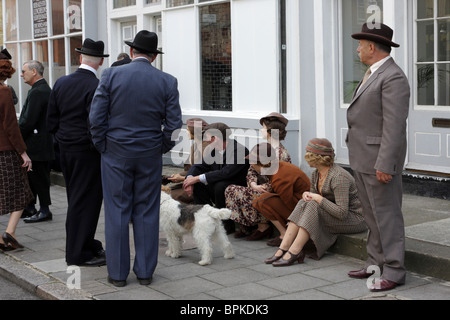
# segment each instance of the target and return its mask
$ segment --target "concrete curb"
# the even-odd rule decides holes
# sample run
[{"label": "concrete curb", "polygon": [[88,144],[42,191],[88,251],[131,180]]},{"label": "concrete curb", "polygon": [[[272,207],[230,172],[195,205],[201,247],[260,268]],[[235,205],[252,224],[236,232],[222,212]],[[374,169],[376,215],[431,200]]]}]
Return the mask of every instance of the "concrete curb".
[{"label": "concrete curb", "polygon": [[0,255],[0,276],[4,277],[44,300],[93,300],[92,295],[81,290],[71,290],[61,281],[46,274],[30,265],[26,262],[6,253]]},{"label": "concrete curb", "polygon": [[[406,241],[405,260],[405,264],[407,271],[413,272],[448,281],[450,281],[450,254],[448,247],[437,244],[428,243],[426,242],[407,238]],[[367,260],[366,241],[366,233],[359,233],[361,234],[345,235],[340,235],[334,245],[328,250],[331,252],[363,260]]]}]

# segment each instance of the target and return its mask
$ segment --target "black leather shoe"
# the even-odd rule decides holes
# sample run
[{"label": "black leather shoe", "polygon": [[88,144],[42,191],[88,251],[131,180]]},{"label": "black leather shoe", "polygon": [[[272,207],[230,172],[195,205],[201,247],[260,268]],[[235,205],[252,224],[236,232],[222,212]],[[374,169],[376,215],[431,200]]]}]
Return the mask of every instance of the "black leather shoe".
[{"label": "black leather shoe", "polygon": [[141,278],[137,277],[138,280],[141,285],[147,285],[151,284],[152,280],[152,277],[148,278]]},{"label": "black leather shoe", "polygon": [[118,280],[112,279],[109,275],[107,278],[107,281],[117,287],[123,287],[127,284],[126,281],[127,280]]},{"label": "black leather shoe", "polygon": [[38,210],[34,209],[31,211],[27,209],[24,209],[21,216],[22,219],[31,217],[39,213],[36,211]]},{"label": "black leather shoe", "polygon": [[99,256],[101,257],[95,257],[90,260],[86,261],[83,263],[79,264],[79,266],[93,267],[97,267],[101,266],[106,265],[106,259],[107,258]]},{"label": "black leather shoe", "polygon": [[52,220],[52,213],[50,212],[46,213],[42,213],[40,210],[39,212],[31,217],[27,218],[24,219],[24,222],[27,223],[35,223]]}]

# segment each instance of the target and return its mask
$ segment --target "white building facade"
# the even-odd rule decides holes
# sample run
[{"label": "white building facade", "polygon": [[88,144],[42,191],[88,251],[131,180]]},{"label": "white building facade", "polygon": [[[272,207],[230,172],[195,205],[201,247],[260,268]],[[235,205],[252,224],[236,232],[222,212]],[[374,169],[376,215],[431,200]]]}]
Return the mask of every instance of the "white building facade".
[{"label": "white building facade", "polygon": [[[450,172],[450,0],[138,0],[3,0],[4,44],[12,54],[18,71],[24,61],[32,59],[43,61],[46,65],[46,78],[51,85],[62,75],[73,72],[79,64],[74,48],[80,47],[85,37],[106,42],[106,50],[111,56],[105,63],[105,67],[111,65],[119,53],[129,50],[124,41],[133,39],[138,31],[144,29],[156,32],[159,36],[160,48],[165,54],[156,59],[155,66],[178,78],[183,118],[201,117],[208,122],[225,122],[232,128],[237,139],[251,147],[260,140],[260,118],[274,111],[282,113],[290,120],[285,145],[291,154],[294,163],[306,171],[310,171],[303,159],[305,145],[312,137],[327,137],[335,146],[338,164],[348,164],[348,152],[345,142],[347,128],[346,111],[353,89],[365,72],[356,52],[358,43],[350,35],[360,31],[363,23],[381,21],[394,29],[394,40],[402,46],[391,54],[409,78],[412,92],[408,125],[408,154],[405,164],[405,170],[435,172],[446,175]],[[21,100],[16,107],[19,112],[29,90],[17,74],[9,82],[15,89]],[[186,156],[180,148],[174,148],[172,159]]]}]

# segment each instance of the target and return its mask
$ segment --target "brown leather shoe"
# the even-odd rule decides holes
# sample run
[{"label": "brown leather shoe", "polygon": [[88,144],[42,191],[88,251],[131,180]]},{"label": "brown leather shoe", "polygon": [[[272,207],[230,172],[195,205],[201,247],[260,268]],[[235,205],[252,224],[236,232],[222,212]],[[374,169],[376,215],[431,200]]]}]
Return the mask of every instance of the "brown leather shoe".
[{"label": "brown leather shoe", "polygon": [[248,241],[254,241],[263,239],[272,235],[272,229],[270,226],[264,231],[259,231],[258,229],[254,231],[251,235],[247,236],[246,239]]},{"label": "brown leather shoe", "polygon": [[370,291],[374,292],[378,292],[391,290],[397,287],[398,284],[392,281],[385,279],[380,278],[380,279],[375,282],[369,289]]},{"label": "brown leather shoe", "polygon": [[363,269],[355,271],[352,271],[348,272],[348,276],[352,278],[362,279],[366,278],[370,278],[369,277],[374,274],[372,273],[368,273],[366,269],[364,267]]},{"label": "brown leather shoe", "polygon": [[305,257],[305,253],[302,251],[300,251],[300,253],[296,255],[292,254],[289,250],[288,252],[291,256],[290,258],[286,260],[283,258],[280,259],[272,263],[272,266],[277,267],[283,267],[292,265],[296,260],[299,264],[302,264],[304,261]]}]

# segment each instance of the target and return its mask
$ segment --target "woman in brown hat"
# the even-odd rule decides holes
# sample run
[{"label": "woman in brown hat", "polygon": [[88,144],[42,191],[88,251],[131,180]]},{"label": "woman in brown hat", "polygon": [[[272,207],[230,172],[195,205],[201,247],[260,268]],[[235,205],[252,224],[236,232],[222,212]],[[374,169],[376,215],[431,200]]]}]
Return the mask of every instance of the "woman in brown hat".
[{"label": "woman in brown hat", "polygon": [[[247,176],[247,187],[234,185],[229,186],[225,191],[226,207],[232,211],[231,219],[240,224],[240,229],[235,235],[236,238],[246,237],[249,241],[259,240],[272,235],[272,229],[269,221],[254,208],[251,203],[255,199],[265,192],[272,192],[273,190],[267,177],[262,176],[250,166]],[[283,115],[274,112],[260,119],[260,123],[263,128],[262,131],[263,138],[274,146],[280,161],[291,162],[290,154],[280,141],[284,140],[287,134],[286,129],[288,121]],[[250,234],[250,229],[256,227],[254,231]]]},{"label": "woman in brown hat", "polygon": [[30,171],[32,167],[31,161],[26,152],[26,146],[21,135],[18,124],[11,91],[4,82],[12,76],[16,72],[9,59],[0,59],[0,215],[11,214],[7,228],[0,241],[0,251],[8,251],[24,247],[16,240],[15,231],[22,214],[23,210],[30,201],[34,198],[29,185],[26,170]]},{"label": "woman in brown hat", "polygon": [[357,195],[357,191],[354,179],[346,170],[334,163],[334,150],[331,143],[326,139],[315,138],[310,140],[306,148],[305,158],[309,165],[316,169],[312,174],[310,191],[304,193],[301,199],[288,219],[290,221],[284,238],[274,256],[264,261],[277,267],[290,265],[297,261],[302,264],[306,254],[314,259],[320,259],[328,248],[332,246],[340,233],[358,233],[366,230],[366,225],[363,218],[361,204]]}]

